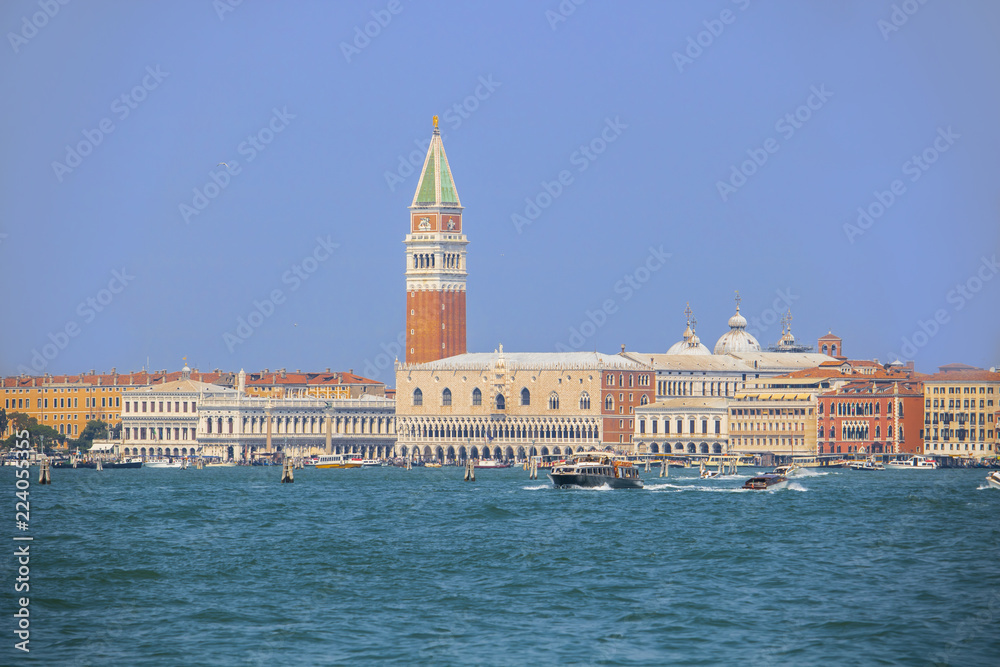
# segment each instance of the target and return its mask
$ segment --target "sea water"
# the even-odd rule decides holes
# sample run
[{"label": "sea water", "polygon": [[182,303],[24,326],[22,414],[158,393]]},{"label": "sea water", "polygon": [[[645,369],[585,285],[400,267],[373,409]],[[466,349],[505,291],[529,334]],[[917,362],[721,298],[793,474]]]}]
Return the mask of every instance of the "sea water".
[{"label": "sea water", "polygon": [[[61,665],[576,664],[807,665],[854,664],[1000,665],[1000,491],[984,486],[985,470],[807,472],[781,491],[744,491],[738,487],[756,470],[708,481],[674,468],[666,479],[644,472],[645,490],[559,490],[519,468],[477,471],[477,482],[463,482],[463,468],[296,470],[294,484],[280,484],[280,467],[116,470],[52,470],[52,486],[38,486],[32,470],[30,529],[17,531],[11,511],[9,537],[30,535],[30,654],[14,650],[17,563],[8,555],[3,573],[8,623],[2,663]],[[0,478],[14,504],[14,469],[2,468]]]}]

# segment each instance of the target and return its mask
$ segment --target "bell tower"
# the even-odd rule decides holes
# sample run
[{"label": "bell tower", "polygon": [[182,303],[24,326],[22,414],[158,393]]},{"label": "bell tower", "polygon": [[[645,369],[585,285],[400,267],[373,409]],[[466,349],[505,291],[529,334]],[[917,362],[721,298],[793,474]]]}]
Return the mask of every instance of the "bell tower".
[{"label": "bell tower", "polygon": [[406,363],[421,363],[466,353],[466,248],[468,241],[463,232],[462,208],[442,143],[436,115],[433,133],[410,210],[410,229],[405,238],[407,307],[406,328]]}]

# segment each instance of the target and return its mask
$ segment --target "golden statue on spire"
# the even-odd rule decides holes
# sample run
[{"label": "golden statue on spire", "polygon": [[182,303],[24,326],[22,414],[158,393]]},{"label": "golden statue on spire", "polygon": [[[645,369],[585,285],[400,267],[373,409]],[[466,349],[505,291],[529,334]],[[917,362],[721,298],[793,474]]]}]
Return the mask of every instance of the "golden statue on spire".
[{"label": "golden statue on spire", "polygon": [[434,128],[437,129],[438,127],[438,116],[436,115],[434,115],[432,119]]}]

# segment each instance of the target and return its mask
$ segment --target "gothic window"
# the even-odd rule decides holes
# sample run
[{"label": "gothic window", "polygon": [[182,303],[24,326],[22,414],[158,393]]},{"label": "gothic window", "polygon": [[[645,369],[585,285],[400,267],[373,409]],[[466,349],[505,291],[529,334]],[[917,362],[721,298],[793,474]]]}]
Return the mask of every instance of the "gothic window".
[{"label": "gothic window", "polygon": [[496,397],[496,409],[501,410],[505,410],[505,400],[502,394],[498,394]]},{"label": "gothic window", "polygon": [[472,406],[482,406],[482,394],[479,388],[475,388],[472,393]]},{"label": "gothic window", "polygon": [[442,393],[442,406],[448,407],[452,405],[452,393],[449,388],[445,388]]},{"label": "gothic window", "polygon": [[648,396],[644,394],[642,396],[640,400],[640,405],[647,405],[649,401]]},{"label": "gothic window", "polygon": [[585,410],[590,409],[590,398],[588,392],[583,392],[580,397],[580,409]]},{"label": "gothic window", "polygon": [[530,406],[530,391],[526,388],[522,388],[520,395],[520,404],[523,406]]},{"label": "gothic window", "polygon": [[559,398],[557,393],[553,392],[549,397],[548,403],[549,409],[554,410],[559,409]]},{"label": "gothic window", "polygon": [[422,406],[422,402],[423,398],[422,395],[422,391],[418,388],[413,391],[413,406]]},{"label": "gothic window", "polygon": [[605,410],[610,411],[614,411],[614,400],[612,394],[607,394],[605,401]]}]

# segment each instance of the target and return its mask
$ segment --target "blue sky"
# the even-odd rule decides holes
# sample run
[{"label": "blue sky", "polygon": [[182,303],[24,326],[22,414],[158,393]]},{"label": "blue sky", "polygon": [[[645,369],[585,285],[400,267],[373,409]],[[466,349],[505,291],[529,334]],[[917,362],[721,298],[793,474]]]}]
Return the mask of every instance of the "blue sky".
[{"label": "blue sky", "polygon": [[602,2],[265,2],[53,3],[11,0],[0,7],[2,98],[0,102],[0,271],[5,303],[0,343],[0,374],[29,369],[52,373],[180,367],[182,356],[202,369],[349,369],[392,382],[389,365],[404,325],[403,239],[417,176],[406,171],[407,156],[431,136],[431,116],[438,114],[469,234],[468,341],[469,351],[577,349],[663,351],[681,337],[687,301],[710,348],[733,313],[735,289],[762,345],[778,339],[777,312],[791,306],[795,336],[808,343],[833,329],[852,358],[912,358],[923,372],[955,360],[985,367],[1000,364],[1000,227],[998,223],[1000,6],[993,2]]}]

